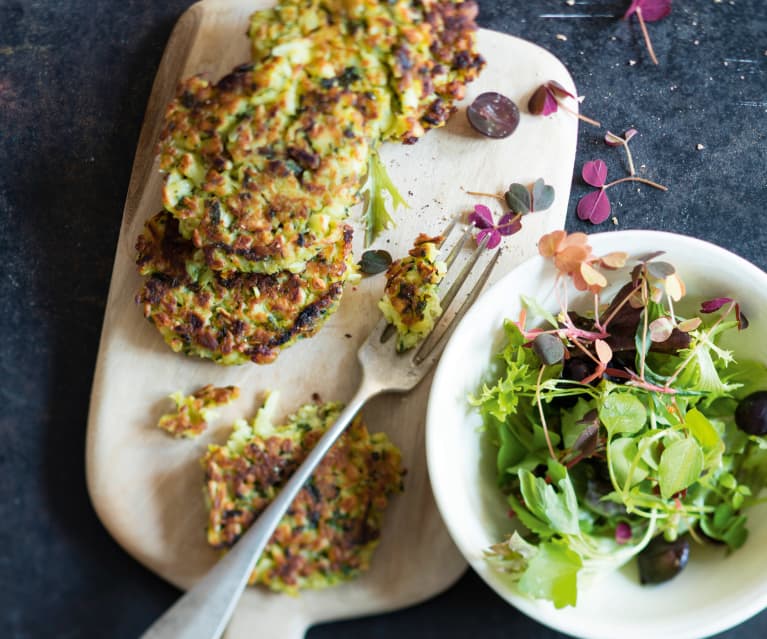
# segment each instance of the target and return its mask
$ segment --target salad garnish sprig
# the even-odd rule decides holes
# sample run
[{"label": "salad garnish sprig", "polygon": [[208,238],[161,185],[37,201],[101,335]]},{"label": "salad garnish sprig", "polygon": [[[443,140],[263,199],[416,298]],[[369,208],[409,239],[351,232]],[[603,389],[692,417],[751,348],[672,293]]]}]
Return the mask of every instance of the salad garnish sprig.
[{"label": "salad garnish sprig", "polygon": [[[500,355],[500,370],[471,400],[481,411],[487,434],[495,445],[498,482],[519,527],[511,536],[487,550],[488,561],[526,595],[552,600],[557,607],[576,604],[578,576],[617,567],[638,555],[641,583],[662,582],[680,572],[691,553],[690,542],[718,543],[734,551],[747,540],[747,508],[757,502],[767,478],[767,368],[761,363],[736,359],[722,340],[748,326],[739,303],[726,295],[691,306],[682,277],[661,251],[632,260],[623,252],[595,255],[585,234],[556,231],[541,238],[538,252],[555,265],[554,296],[560,306],[556,314],[526,296],[519,319],[505,322],[507,343]],[[617,270],[627,275],[627,281],[613,296],[608,278]],[[571,304],[572,288],[579,292],[577,310]],[[590,302],[580,306],[585,293]]]}]

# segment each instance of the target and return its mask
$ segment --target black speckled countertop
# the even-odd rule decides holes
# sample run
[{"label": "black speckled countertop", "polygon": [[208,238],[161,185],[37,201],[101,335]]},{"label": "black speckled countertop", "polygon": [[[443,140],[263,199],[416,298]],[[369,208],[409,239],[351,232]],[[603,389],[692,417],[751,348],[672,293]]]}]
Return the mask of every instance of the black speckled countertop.
[{"label": "black speckled countertop", "polygon": [[[99,524],[86,495],[83,454],[89,394],[120,219],[135,146],[153,76],[173,24],[189,3],[184,0],[68,0],[0,0],[0,305],[0,374],[0,638],[134,638],[178,596],[178,592],[142,567],[122,551]],[[631,144],[640,174],[669,186],[668,194],[624,184],[610,192],[617,223],[605,222],[604,229],[651,228],[681,232],[715,242],[767,269],[767,228],[762,217],[767,195],[767,7],[762,0],[699,0],[675,3],[671,17],[650,26],[660,66],[650,64],[637,25],[619,19],[629,2],[602,0],[480,0],[481,25],[530,39],[555,53],[569,68],[585,101],[582,110],[617,132],[633,126],[641,132]],[[422,605],[386,615],[320,626],[309,631],[310,639],[354,637],[561,637],[510,608],[470,572],[446,593]],[[621,152],[605,149],[600,132],[585,125],[579,135],[577,173],[585,160],[603,156],[615,177],[624,174]],[[767,636],[767,612],[720,636],[729,639],[755,639]],[[588,188],[575,177],[567,225],[570,230],[597,230],[575,218],[575,204]]]}]

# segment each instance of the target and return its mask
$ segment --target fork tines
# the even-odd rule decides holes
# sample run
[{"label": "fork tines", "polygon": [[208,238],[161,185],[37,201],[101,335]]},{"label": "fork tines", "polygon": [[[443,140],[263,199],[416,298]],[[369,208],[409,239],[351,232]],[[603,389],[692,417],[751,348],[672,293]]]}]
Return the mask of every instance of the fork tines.
[{"label": "fork tines", "polygon": [[[475,265],[487,254],[486,247],[490,236],[485,237],[468,258],[460,261],[463,265],[457,276],[450,278],[452,267],[457,261],[472,234],[472,227],[467,225],[450,249],[445,259],[447,271],[440,288],[449,287],[440,299],[442,313],[436,322],[433,330],[417,348],[413,361],[417,366],[429,359],[435,359],[439,356],[447,338],[457,324],[479,295],[487,282],[498,259],[501,251],[494,251],[493,256],[486,260],[482,270],[477,276],[474,272]],[[442,233],[443,239],[441,253],[449,244],[449,237],[456,228],[461,229],[458,217],[454,217]],[[458,308],[453,312],[450,308],[458,293],[465,289],[469,289],[466,297]]]}]

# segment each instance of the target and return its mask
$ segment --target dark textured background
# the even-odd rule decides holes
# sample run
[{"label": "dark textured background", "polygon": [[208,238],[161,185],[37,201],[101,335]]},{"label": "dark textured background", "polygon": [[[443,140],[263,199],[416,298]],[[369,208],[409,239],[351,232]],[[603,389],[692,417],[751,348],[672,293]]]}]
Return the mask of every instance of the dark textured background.
[{"label": "dark textured background", "polygon": [[[0,398],[0,638],[136,637],[179,593],[137,564],[114,543],[96,519],[85,491],[83,452],[89,393],[112,263],[133,154],[153,76],[173,24],[189,3],[184,0],[114,0],[22,1],[0,0],[0,293]],[[617,132],[634,125],[641,133],[631,145],[642,174],[667,184],[669,193],[621,185],[610,192],[620,228],[654,228],[677,231],[711,240],[767,268],[767,231],[761,217],[767,191],[765,180],[767,113],[767,9],[762,0],[703,0],[676,2],[670,18],[650,26],[661,67],[650,65],[636,25],[618,19],[629,2],[542,0],[481,0],[481,25],[525,37],[551,50],[567,64],[585,100],[583,110]],[[509,608],[471,573],[452,589],[428,603],[388,615],[322,626],[310,631],[309,638],[378,637],[561,637]],[[623,176],[621,152],[604,147],[599,131],[586,126],[581,129],[576,167],[598,155],[608,160],[611,177]],[[767,612],[721,637],[743,639],[767,636]],[[575,178],[568,228],[594,230],[574,219],[575,203],[588,189]]]}]

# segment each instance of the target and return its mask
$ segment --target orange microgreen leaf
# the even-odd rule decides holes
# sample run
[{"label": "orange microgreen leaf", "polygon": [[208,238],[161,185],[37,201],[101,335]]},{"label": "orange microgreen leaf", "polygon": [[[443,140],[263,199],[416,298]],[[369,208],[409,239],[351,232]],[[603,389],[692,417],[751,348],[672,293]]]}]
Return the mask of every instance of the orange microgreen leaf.
[{"label": "orange microgreen leaf", "polygon": [[651,341],[658,343],[667,341],[666,340],[670,337],[674,327],[669,317],[660,317],[649,324],[649,333]]},{"label": "orange microgreen leaf", "polygon": [[679,301],[684,296],[686,291],[684,283],[677,273],[672,274],[665,278],[665,288],[666,292],[671,299],[675,301]]},{"label": "orange microgreen leaf", "polygon": [[628,258],[628,254],[624,252],[613,252],[600,257],[600,264],[605,268],[612,270],[624,267]]},{"label": "orange microgreen leaf", "polygon": [[611,347],[605,341],[601,339],[597,339],[594,343],[595,348],[597,356],[599,360],[602,364],[608,364],[611,360],[613,355]]},{"label": "orange microgreen leaf", "polygon": [[688,333],[698,328],[702,323],[702,319],[698,317],[694,317],[683,321],[678,324],[677,328],[682,332]]},{"label": "orange microgreen leaf", "polygon": [[593,293],[597,293],[607,285],[607,281],[603,274],[602,274],[586,262],[582,262],[580,266],[580,274],[584,281],[587,289]]}]

